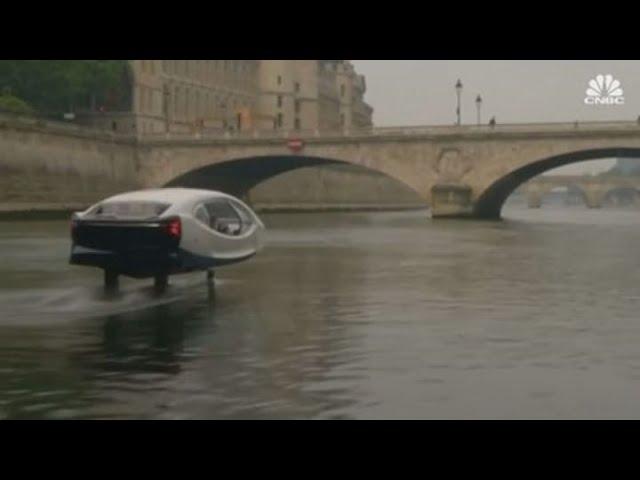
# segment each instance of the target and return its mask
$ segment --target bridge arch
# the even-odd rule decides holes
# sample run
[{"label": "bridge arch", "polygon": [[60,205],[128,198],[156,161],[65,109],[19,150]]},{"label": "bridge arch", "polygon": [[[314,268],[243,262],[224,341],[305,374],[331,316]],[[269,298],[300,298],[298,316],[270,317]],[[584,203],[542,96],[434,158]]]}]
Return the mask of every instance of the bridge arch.
[{"label": "bridge arch", "polygon": [[619,185],[615,186],[612,186],[606,189],[603,193],[603,203],[606,203],[612,201],[616,202],[614,195],[617,195],[618,198],[622,197],[629,203],[634,203],[636,204],[640,202],[640,189],[633,185]]},{"label": "bridge arch", "polygon": [[583,205],[589,206],[589,197],[584,185],[578,180],[573,179],[566,181],[561,177],[559,181],[555,181],[555,176],[554,180],[547,183],[543,182],[540,184],[529,184],[525,191],[529,208],[540,208],[551,193],[563,191],[569,198],[574,197],[579,197]]},{"label": "bridge arch", "polygon": [[407,190],[415,194],[417,202],[421,201],[427,206],[428,202],[415,187],[402,179],[376,168],[344,160],[314,156],[302,155],[258,155],[231,159],[196,167],[186,171],[165,182],[162,186],[171,187],[179,186],[217,190],[245,199],[249,191],[261,183],[284,173],[308,167],[315,167],[333,165],[341,165],[350,166],[357,170],[374,172],[400,185]]},{"label": "bridge arch", "polygon": [[502,208],[507,198],[521,185],[531,179],[550,170],[571,164],[592,160],[611,158],[640,158],[640,148],[624,148],[608,148],[580,150],[548,157],[531,162],[521,167],[517,168],[502,176],[492,183],[478,195],[473,210],[473,216],[477,218],[492,219],[500,219]]}]

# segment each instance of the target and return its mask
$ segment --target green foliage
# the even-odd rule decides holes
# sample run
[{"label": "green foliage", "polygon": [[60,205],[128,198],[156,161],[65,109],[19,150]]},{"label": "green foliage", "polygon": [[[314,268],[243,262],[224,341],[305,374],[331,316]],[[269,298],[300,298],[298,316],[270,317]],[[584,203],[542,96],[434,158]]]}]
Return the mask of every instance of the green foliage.
[{"label": "green foliage", "polygon": [[8,94],[5,90],[1,96],[0,94],[0,111],[17,113],[24,114],[29,114],[33,113],[33,109],[24,101],[12,95]]},{"label": "green foliage", "polygon": [[23,99],[42,113],[94,110],[102,106],[108,110],[127,110],[130,106],[129,66],[127,60],[0,60],[0,88],[4,91],[9,88],[11,94]]}]

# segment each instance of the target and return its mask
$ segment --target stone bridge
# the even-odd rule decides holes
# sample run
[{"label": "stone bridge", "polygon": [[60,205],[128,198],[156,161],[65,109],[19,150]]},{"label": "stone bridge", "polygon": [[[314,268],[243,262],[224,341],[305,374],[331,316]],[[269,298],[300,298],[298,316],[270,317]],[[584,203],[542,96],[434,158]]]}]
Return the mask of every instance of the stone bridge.
[{"label": "stone bridge", "polygon": [[0,119],[0,203],[38,200],[62,203],[93,202],[106,194],[138,187],[154,187],[179,185],[219,189],[240,196],[262,181],[292,169],[329,163],[346,163],[381,172],[402,182],[417,193],[431,209],[432,217],[448,217],[498,219],[505,199],[520,185],[550,169],[585,160],[619,157],[640,157],[640,126],[634,122],[500,125],[493,128],[481,126],[376,128],[349,132],[254,132],[206,138],[165,136],[131,138],[27,119]]},{"label": "stone bridge", "polygon": [[606,175],[600,176],[554,175],[536,177],[525,184],[524,188],[526,192],[528,207],[541,208],[543,196],[560,187],[569,189],[579,192],[588,208],[601,208],[609,195],[623,192],[631,194],[636,203],[640,201],[640,177],[615,175],[611,176]]}]

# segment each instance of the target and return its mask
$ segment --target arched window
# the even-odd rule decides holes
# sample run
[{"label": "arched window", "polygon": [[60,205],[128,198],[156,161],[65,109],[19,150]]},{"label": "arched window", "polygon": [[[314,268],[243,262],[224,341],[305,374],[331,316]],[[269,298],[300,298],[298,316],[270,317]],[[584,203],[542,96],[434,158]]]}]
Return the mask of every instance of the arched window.
[{"label": "arched window", "polygon": [[141,86],[139,90],[139,110],[142,114],[143,113],[145,112],[145,103],[146,87],[142,86]]}]

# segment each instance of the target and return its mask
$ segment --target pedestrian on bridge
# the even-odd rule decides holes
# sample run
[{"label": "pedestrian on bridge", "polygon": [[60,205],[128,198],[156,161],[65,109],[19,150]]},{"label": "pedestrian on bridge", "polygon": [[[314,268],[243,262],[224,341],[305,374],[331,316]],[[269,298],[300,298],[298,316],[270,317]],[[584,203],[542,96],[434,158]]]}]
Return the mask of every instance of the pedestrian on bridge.
[{"label": "pedestrian on bridge", "polygon": [[495,117],[492,117],[489,122],[489,126],[492,128],[494,128],[496,124]]}]

